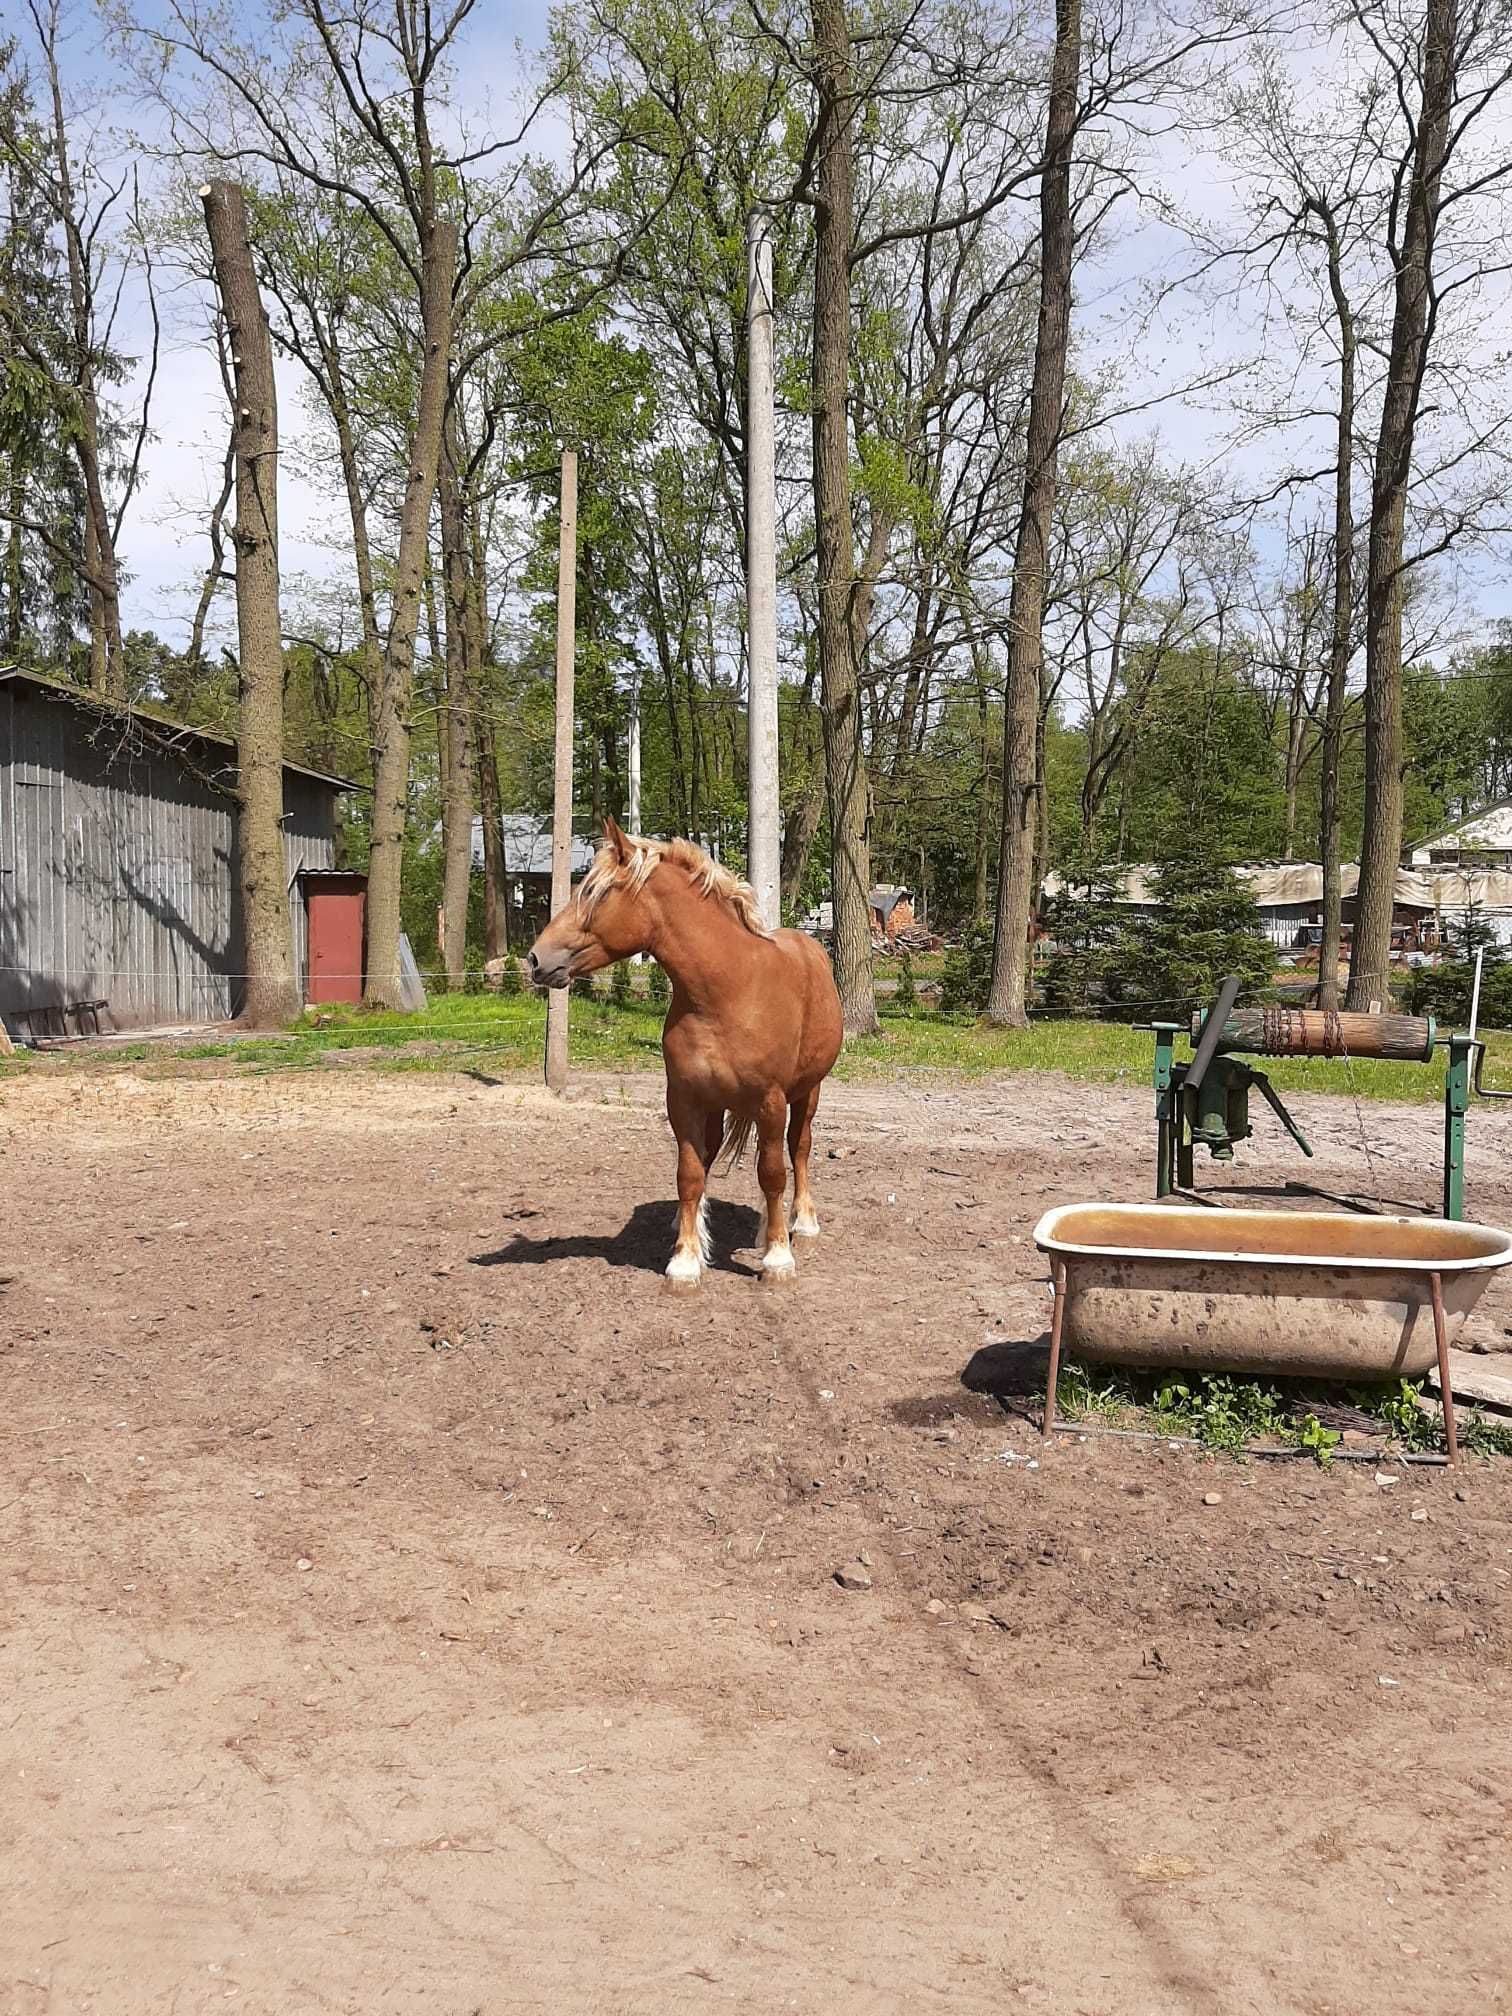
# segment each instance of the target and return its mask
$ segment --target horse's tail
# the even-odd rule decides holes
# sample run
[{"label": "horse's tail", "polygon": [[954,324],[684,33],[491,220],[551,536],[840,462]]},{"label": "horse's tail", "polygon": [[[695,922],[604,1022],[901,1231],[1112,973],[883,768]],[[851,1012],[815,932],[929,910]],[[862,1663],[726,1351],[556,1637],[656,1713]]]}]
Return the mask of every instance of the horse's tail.
[{"label": "horse's tail", "polygon": [[742,1160],[756,1125],[755,1118],[730,1114],[720,1149],[715,1159],[712,1173],[726,1173]]}]

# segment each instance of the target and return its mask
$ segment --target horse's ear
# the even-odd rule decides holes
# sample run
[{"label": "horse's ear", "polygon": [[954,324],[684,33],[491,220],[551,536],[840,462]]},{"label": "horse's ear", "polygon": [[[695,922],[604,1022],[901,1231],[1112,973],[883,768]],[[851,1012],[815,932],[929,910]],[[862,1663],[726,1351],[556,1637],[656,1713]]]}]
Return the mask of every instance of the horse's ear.
[{"label": "horse's ear", "polygon": [[606,842],[614,851],[621,865],[628,862],[632,850],[629,840],[611,814],[604,819],[604,833]]}]

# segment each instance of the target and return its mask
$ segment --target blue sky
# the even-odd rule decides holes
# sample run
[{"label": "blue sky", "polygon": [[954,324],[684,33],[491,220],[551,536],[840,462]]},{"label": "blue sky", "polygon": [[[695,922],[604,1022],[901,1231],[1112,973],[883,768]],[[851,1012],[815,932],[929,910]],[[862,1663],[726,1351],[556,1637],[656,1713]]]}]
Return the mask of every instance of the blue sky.
[{"label": "blue sky", "polygon": [[[126,526],[122,554],[130,575],[124,613],[129,627],[150,628],[177,642],[184,636],[206,553],[204,527],[219,478],[226,431],[224,401],[208,336],[208,306],[199,287],[171,281],[163,298],[163,352],[144,484]],[[1138,324],[1138,306],[1148,277],[1181,256],[1180,241],[1167,226],[1140,221],[1131,209],[1094,269],[1082,276],[1077,329],[1086,361],[1117,365],[1131,402],[1193,381],[1222,362],[1253,352],[1260,340],[1259,302],[1215,305],[1182,293],[1150,331]],[[307,431],[302,375],[290,365],[279,371],[282,428],[287,449],[281,492],[284,573],[291,605],[305,582],[345,583],[351,574],[344,505],[337,488],[314,483],[299,469],[298,436]],[[538,44],[547,29],[545,5],[506,7],[482,2],[467,26],[457,78],[457,101],[474,135],[511,126],[522,72],[517,46]],[[1238,487],[1260,484],[1277,466],[1273,450],[1229,446],[1230,418],[1213,407],[1223,394],[1165,398],[1155,410],[1122,424],[1129,435],[1158,429],[1172,458],[1210,469]],[[130,158],[132,129],[153,133],[153,117],[120,95],[120,76],[100,38],[97,15],[80,4],[67,58],[70,77],[110,132],[117,159]],[[1177,202],[1214,224],[1237,206],[1241,192],[1220,160],[1175,137],[1156,147],[1154,169]],[[1472,557],[1455,581],[1460,629],[1473,634],[1491,617],[1512,614],[1512,587],[1500,552]],[[140,297],[127,301],[121,340],[128,351],[140,347],[147,322]],[[1262,535],[1263,557],[1280,564],[1286,534],[1278,526]],[[160,0],[136,9],[137,22],[148,26],[167,17]],[[1299,51],[1303,68],[1326,62],[1326,51]],[[543,127],[537,144],[549,148],[556,136]]]}]

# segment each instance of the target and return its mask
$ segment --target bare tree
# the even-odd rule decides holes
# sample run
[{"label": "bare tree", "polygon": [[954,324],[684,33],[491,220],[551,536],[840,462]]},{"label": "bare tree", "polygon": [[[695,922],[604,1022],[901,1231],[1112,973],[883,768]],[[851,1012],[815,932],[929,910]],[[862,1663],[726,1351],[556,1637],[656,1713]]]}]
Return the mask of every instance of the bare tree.
[{"label": "bare tree", "polygon": [[[1410,137],[1393,181],[1387,239],[1394,272],[1394,300],[1388,367],[1373,470],[1366,593],[1365,806],[1359,886],[1346,1001],[1352,1011],[1390,1006],[1389,959],[1402,826],[1402,628],[1406,513],[1423,382],[1437,309],[1434,256],[1462,60],[1459,0],[1427,0],[1419,38],[1388,40],[1396,10],[1360,8],[1357,18],[1396,79],[1398,100]],[[1410,87],[1420,79],[1417,109],[1411,108]]]},{"label": "bare tree", "polygon": [[1078,84],[1081,61],[1081,0],[1057,0],[1045,144],[1040,180],[1040,302],[1029,410],[1023,504],[1015,555],[1004,715],[1003,804],[992,972],[986,1013],[994,1024],[1027,1026],[1028,926],[1038,821],[1037,741],[1044,606],[1070,330],[1075,237],[1072,207],[1072,150],[1078,122]]},{"label": "bare tree", "polygon": [[[41,199],[63,241],[68,285],[67,365],[74,408],[69,433],[84,495],[82,557],[61,546],[55,526],[27,519],[21,522],[68,564],[81,566],[90,604],[90,686],[115,698],[126,697],[126,669],[122,641],[118,549],[122,528],[140,479],[156,376],[160,332],[152,260],[141,225],[138,187],[130,169],[111,181],[86,150],[81,158],[71,140],[59,49],[65,28],[62,0],[26,0],[42,62],[47,96],[48,146],[32,147],[13,117],[0,116],[0,153]],[[137,267],[144,277],[151,345],[139,408],[133,425],[107,413],[100,373],[116,363],[113,331],[122,296]],[[129,187],[135,235],[127,250],[111,254],[108,235],[114,213]],[[36,368],[50,375],[55,366],[40,332],[13,323],[10,330]],[[24,501],[7,499],[5,504],[24,512]]]},{"label": "bare tree", "polygon": [[473,813],[471,717],[474,669],[469,663],[474,642],[469,607],[472,592],[457,430],[454,408],[444,430],[439,482],[442,574],[445,586],[445,698],[437,737],[445,755],[442,773],[444,963],[449,987],[460,988],[464,977],[468,901],[471,877],[471,842]]},{"label": "bare tree", "polygon": [[818,583],[818,661],[832,841],[832,903],[836,975],[847,1029],[869,1033],[877,1023],[871,959],[869,784],[862,738],[852,600],[855,563],[851,510],[848,388],[851,338],[850,270],[853,227],[852,126],[857,110],[846,0],[813,0],[816,112],[814,131],[815,245],[812,371],[814,487]]},{"label": "bare tree", "polygon": [[201,190],[232,368],[236,520],[235,533],[239,695],[237,865],[245,965],[241,1018],[254,1027],[282,1026],[299,1011],[299,992],[293,964],[283,845],[283,662],[279,596],[278,519],[278,423],[271,340],[248,240],[246,203],[239,186],[219,179]]}]

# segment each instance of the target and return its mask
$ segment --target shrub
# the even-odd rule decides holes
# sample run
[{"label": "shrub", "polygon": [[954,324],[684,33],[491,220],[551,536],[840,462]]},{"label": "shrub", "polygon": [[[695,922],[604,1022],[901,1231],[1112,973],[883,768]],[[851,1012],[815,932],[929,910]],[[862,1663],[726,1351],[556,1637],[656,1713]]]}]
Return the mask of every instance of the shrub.
[{"label": "shrub", "polygon": [[946,1014],[981,1014],[986,1008],[990,986],[993,943],[993,927],[981,922],[969,926],[960,943],[947,952],[942,971],[940,1008]]},{"label": "shrub", "polygon": [[1468,1029],[1474,985],[1477,952],[1482,955],[1482,979],[1477,1028],[1512,1029],[1512,961],[1475,904],[1445,925],[1445,938],[1453,956],[1445,958],[1437,967],[1417,969],[1408,976],[1403,1001],[1408,1013],[1431,1016],[1448,1029]]},{"label": "shrub", "polygon": [[625,1008],[632,1004],[633,996],[631,967],[629,961],[623,960],[613,966],[610,977],[609,998],[616,1007]]},{"label": "shrub", "polygon": [[590,1001],[597,999],[599,991],[593,974],[582,974],[571,982],[571,993],[578,998]]},{"label": "shrub", "polygon": [[[1409,1014],[1431,1016],[1446,1030],[1468,1030],[1474,979],[1474,962],[1456,960],[1411,972],[1404,991],[1404,1006]],[[1478,1028],[1512,1029],[1512,964],[1500,961],[1484,966],[1479,1007]]]},{"label": "shrub", "polygon": [[1239,977],[1242,998],[1253,999],[1269,986],[1275,950],[1260,926],[1257,905],[1229,866],[1201,857],[1185,857],[1162,862],[1155,875],[1156,910],[1123,921],[1107,958],[1106,979],[1110,1014],[1135,1018],[1181,1019],[1194,1007],[1212,1001],[1226,975]]},{"label": "shrub", "polygon": [[664,1005],[670,1000],[671,989],[670,982],[666,973],[659,963],[652,961],[649,966],[648,981],[648,998],[653,1004]]},{"label": "shrub", "polygon": [[508,953],[500,970],[498,981],[499,992],[502,996],[511,997],[519,996],[523,990],[523,975],[519,959],[514,953]]},{"label": "shrub", "polygon": [[1123,927],[1117,872],[1089,862],[1068,868],[1064,892],[1047,905],[1044,923],[1055,948],[1040,968],[1041,994],[1045,1007],[1061,1011],[1094,1011],[1102,1005],[1107,993],[1109,971]]},{"label": "shrub", "polygon": [[918,997],[909,953],[905,950],[902,955],[899,973],[894,996],[894,1006],[901,1013],[911,1015],[918,1010]]}]

